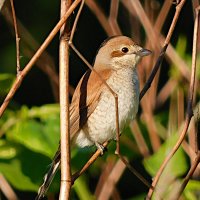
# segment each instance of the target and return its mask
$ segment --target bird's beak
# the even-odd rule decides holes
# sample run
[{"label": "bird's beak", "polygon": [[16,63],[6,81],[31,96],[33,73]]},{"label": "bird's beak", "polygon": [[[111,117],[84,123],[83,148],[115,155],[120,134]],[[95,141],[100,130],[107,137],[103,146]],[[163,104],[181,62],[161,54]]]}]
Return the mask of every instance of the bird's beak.
[{"label": "bird's beak", "polygon": [[142,48],[141,50],[137,51],[137,53],[136,54],[142,57],[145,56],[147,56],[151,54],[153,52],[147,49]]}]

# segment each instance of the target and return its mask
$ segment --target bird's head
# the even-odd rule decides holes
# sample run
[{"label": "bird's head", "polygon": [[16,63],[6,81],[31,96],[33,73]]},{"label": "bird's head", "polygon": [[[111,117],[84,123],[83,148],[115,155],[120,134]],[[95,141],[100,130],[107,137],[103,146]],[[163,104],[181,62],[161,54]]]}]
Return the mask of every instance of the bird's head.
[{"label": "bird's head", "polygon": [[96,57],[94,64],[95,69],[96,68],[111,68],[115,70],[123,68],[135,68],[137,64],[143,56],[147,56],[147,55],[151,54],[151,51],[143,48],[136,44],[135,44],[133,40],[128,37],[124,36],[115,36],[110,38],[103,42],[98,51]]}]

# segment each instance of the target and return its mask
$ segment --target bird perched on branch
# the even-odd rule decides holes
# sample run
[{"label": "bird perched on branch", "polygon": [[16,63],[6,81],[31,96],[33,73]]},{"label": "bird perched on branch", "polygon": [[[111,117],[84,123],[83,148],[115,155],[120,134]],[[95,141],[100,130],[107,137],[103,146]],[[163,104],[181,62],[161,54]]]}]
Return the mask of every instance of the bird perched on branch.
[{"label": "bird perched on branch", "polygon": [[[71,138],[78,146],[83,147],[95,145],[102,153],[105,148],[101,145],[105,142],[116,138],[116,114],[115,99],[113,95],[102,79],[107,83],[114,93],[118,95],[119,128],[122,129],[125,123],[129,122],[130,120],[134,118],[138,110],[139,100],[139,81],[136,67],[141,58],[150,54],[150,51],[141,47],[128,37],[124,36],[114,36],[104,41],[97,52],[93,67],[97,73],[93,71],[89,70],[85,73],[79,82],[74,93],[70,107],[70,134]],[[60,147],[54,157],[54,158],[49,171],[45,176],[43,185],[39,189],[37,199],[41,199],[45,194],[56,172],[60,165]]]}]

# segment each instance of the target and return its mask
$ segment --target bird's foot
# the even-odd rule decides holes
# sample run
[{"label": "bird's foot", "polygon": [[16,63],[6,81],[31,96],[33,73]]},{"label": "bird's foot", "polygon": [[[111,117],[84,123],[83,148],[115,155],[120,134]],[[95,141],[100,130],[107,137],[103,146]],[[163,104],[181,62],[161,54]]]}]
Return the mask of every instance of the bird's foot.
[{"label": "bird's foot", "polygon": [[107,149],[107,148],[100,144],[96,142],[95,143],[95,147],[96,145],[97,149],[99,149],[101,153],[101,155],[103,155],[105,151],[106,153]]}]

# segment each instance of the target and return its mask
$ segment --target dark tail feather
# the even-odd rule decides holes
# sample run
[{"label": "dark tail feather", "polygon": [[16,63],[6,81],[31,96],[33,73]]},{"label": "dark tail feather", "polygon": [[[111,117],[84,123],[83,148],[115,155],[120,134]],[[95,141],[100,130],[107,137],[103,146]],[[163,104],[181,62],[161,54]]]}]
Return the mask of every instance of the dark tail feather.
[{"label": "dark tail feather", "polygon": [[55,175],[60,165],[60,146],[59,148],[55,155],[50,167],[49,171],[45,174],[44,178],[44,182],[43,183],[40,187],[38,191],[38,195],[36,196],[35,200],[39,200],[43,198],[45,195]]}]

